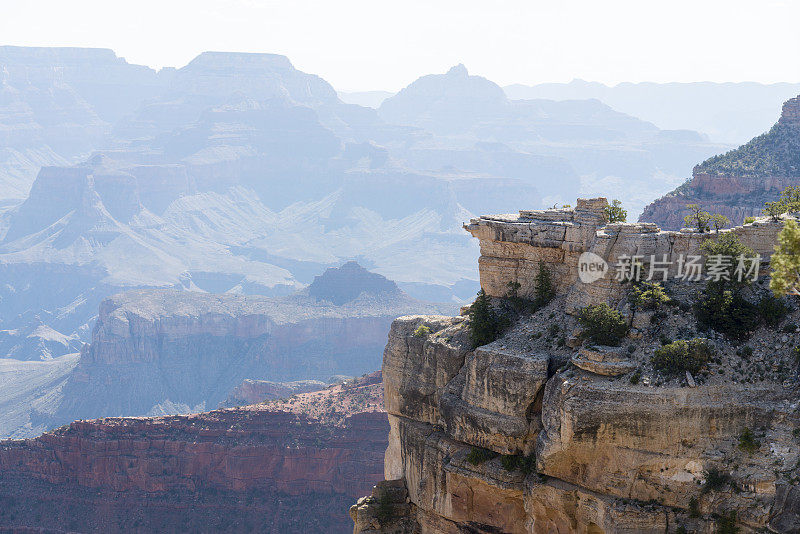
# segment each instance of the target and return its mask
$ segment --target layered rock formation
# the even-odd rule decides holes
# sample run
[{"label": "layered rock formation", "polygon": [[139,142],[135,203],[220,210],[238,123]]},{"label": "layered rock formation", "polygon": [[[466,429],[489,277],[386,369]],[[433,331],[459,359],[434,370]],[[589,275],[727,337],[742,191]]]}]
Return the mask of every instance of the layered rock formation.
[{"label": "layered rock formation", "polygon": [[[578,281],[578,256],[590,251],[612,264],[623,255],[697,254],[707,235],[663,232],[648,224],[602,224],[603,199],[579,200],[575,209],[476,218],[465,228],[481,240],[481,281],[486,292],[499,298],[507,295],[507,282],[520,282],[520,295],[531,295],[539,261],[550,269],[557,281],[555,300],[532,314],[522,314],[496,342],[474,349],[469,342],[469,318],[409,316],[394,321],[384,356],[385,402],[391,429],[385,463],[386,480],[350,509],[356,532],[491,533],[715,532],[734,524],[742,532],[797,532],[800,527],[798,479],[800,419],[796,404],[799,388],[793,351],[800,338],[793,323],[800,319],[795,308],[781,332],[761,327],[750,340],[749,356],[743,355],[741,344],[710,333],[717,356],[698,377],[662,375],[650,362],[654,349],[664,337],[700,336],[688,305],[697,287],[672,281],[669,290],[682,305],[652,321],[652,312],[633,311],[627,304],[627,288],[613,280],[613,271],[592,284]],[[575,313],[582,306],[605,301],[623,312],[634,327],[621,348],[582,345]],[[781,224],[763,220],[731,231],[767,258]]]},{"label": "layered rock formation", "polygon": [[0,529],[34,529],[82,532],[115,531],[138,532],[191,531],[262,532],[348,532],[351,527],[344,505],[380,480],[388,426],[382,408],[382,388],[379,374],[328,389],[313,397],[193,415],[153,418],[120,418],[80,421],[34,439],[0,442]]},{"label": "layered rock formation", "polygon": [[419,302],[406,296],[390,281],[351,263],[339,269],[329,269],[305,290],[292,296],[275,298],[167,290],[141,290],[116,295],[102,303],[90,345],[83,350],[80,362],[63,388],[63,400],[52,416],[52,423],[56,425],[83,418],[122,415],[157,415],[207,409],[218,406],[244,379],[273,381],[326,380],[335,375],[359,375],[379,366],[381,349],[391,322],[395,316],[426,310],[436,312],[454,307]]},{"label": "layered rock formation", "polygon": [[[83,345],[80,353],[51,359],[52,346],[80,343],[74,338],[63,338],[41,326],[25,341],[40,344],[39,355],[47,355],[48,361],[24,363],[9,359],[0,361],[10,387],[0,397],[0,437],[30,437],[74,420],[110,416],[168,415],[216,408],[226,401],[232,406],[323,388],[337,376],[356,376],[380,366],[380,356],[392,319],[406,313],[452,313],[457,306],[426,303],[408,297],[392,282],[351,262],[340,268],[330,268],[305,289],[288,296],[278,298],[156,289],[132,291],[111,296],[101,304],[91,343]],[[10,332],[0,332],[0,341],[13,342]]]},{"label": "layered rock formation", "polygon": [[728,217],[733,224],[739,224],[747,217],[761,215],[765,202],[775,201],[786,187],[800,185],[800,96],[784,102],[781,117],[771,130],[735,150],[709,159],[695,167],[692,179],[675,190],[647,206],[639,220],[653,222],[664,228],[677,229],[682,227],[687,204],[699,204],[703,209],[712,213],[720,213]]},{"label": "layered rock formation", "polygon": [[25,198],[40,168],[49,165],[68,165],[109,141],[112,122],[133,110],[141,100],[154,95],[161,85],[158,74],[148,67],[128,64],[111,50],[95,49],[0,46],[0,207],[7,202],[19,202]]}]

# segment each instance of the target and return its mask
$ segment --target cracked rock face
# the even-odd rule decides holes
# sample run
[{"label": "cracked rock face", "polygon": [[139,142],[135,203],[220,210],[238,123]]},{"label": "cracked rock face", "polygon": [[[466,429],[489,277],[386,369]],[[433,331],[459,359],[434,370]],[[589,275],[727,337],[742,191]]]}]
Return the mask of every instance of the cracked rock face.
[{"label": "cracked rock face", "polygon": [[[796,392],[775,384],[651,388],[574,368],[548,376],[548,354],[520,354],[498,348],[502,340],[472,352],[462,345],[460,351],[435,337],[421,342],[413,336],[414,324],[448,324],[440,318],[400,318],[393,327],[389,347],[403,347],[404,363],[397,352],[388,360],[396,369],[414,370],[400,383],[397,375],[386,383],[387,396],[397,396],[391,405],[389,445],[385,463],[385,477],[405,485],[419,532],[502,532],[557,533],[580,532],[664,532],[669,524],[709,530],[714,524],[712,514],[735,509],[745,533],[769,526],[776,532],[794,532],[800,524],[797,487],[776,476],[775,469],[795,469],[800,456],[795,429],[800,428]],[[737,490],[728,487],[704,494],[702,487],[708,470],[717,466],[734,474]],[[750,456],[736,448],[744,427],[764,429],[764,446]],[[526,475],[516,468],[505,470],[503,455],[520,457],[533,451],[536,455],[536,471]],[[404,410],[394,387],[400,389],[406,402],[413,397],[426,399],[425,409]],[[474,466],[469,459],[475,450],[489,450],[489,458]],[[698,498],[701,518],[689,517],[688,502]],[[442,386],[436,382],[449,374],[450,379]],[[440,372],[447,361],[448,373]]]},{"label": "cracked rock face", "polygon": [[541,409],[541,391],[547,378],[549,354],[524,354],[492,344],[475,350],[467,359],[460,372],[448,384],[440,400],[441,424],[452,437],[460,441],[507,454],[528,453],[532,450],[535,437],[541,427],[537,414]]},{"label": "cracked rock face", "polygon": [[[624,292],[618,283],[609,283],[594,292],[574,281],[557,285],[555,301],[531,315],[522,317],[496,341],[473,350],[468,341],[469,318],[403,317],[393,323],[384,357],[385,399],[391,427],[385,462],[385,478],[406,489],[408,503],[390,529],[356,520],[355,532],[484,533],[673,533],[679,526],[695,532],[716,532],[721,515],[735,513],[740,532],[797,532],[800,527],[800,393],[796,381],[768,377],[744,383],[721,373],[712,380],[628,378],[649,363],[660,326],[645,318],[622,348],[581,346],[580,335],[568,344],[564,335],[575,329],[574,303],[623,301]],[[533,280],[535,263],[522,261],[522,255],[539,260],[556,248],[531,236],[534,216],[544,227],[559,221],[574,224],[578,210],[520,214],[520,220],[503,217],[480,218],[467,228],[481,239],[482,255],[496,254],[479,266],[486,290],[499,291],[510,281]],[[623,253],[697,250],[703,239],[695,235],[662,232],[650,224],[597,227],[583,244],[562,242],[558,247],[564,262],[577,250],[602,251],[608,259]],[[765,250],[777,227],[766,222],[733,231],[756,250]],[[360,500],[355,518],[368,517],[378,504]],[[662,324],[685,327],[686,318],[676,311]],[[745,429],[754,429],[756,443],[749,448],[741,445]],[[759,331],[750,343],[762,347],[773,333]]]}]

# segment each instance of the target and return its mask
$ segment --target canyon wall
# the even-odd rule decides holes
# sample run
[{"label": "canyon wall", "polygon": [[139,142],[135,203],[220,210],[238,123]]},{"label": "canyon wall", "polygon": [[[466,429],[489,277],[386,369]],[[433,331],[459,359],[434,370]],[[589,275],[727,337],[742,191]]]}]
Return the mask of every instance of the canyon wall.
[{"label": "canyon wall", "polygon": [[[291,381],[304,380],[327,381],[335,375],[357,376],[379,367],[380,356],[392,318],[405,313],[453,308],[414,301],[403,294],[392,284],[393,290],[386,294],[365,292],[337,305],[322,297],[314,298],[306,292],[279,298],[166,290],[138,290],[116,295],[105,300],[101,305],[91,344],[84,346],[79,362],[60,391],[60,403],[41,417],[49,421],[50,428],[78,419],[135,415],[165,415],[217,408],[245,380]],[[320,281],[310,287],[321,291],[327,287]],[[331,271],[344,272],[345,267]]]},{"label": "canyon wall", "polygon": [[777,200],[784,188],[800,185],[800,176],[792,177],[772,177],[756,180],[750,177],[732,176],[713,176],[701,173],[693,174],[693,178],[676,191],[662,197],[645,207],[640,220],[654,223],[663,228],[676,230],[685,226],[684,217],[690,213],[686,206],[690,204],[697,204],[710,213],[719,213],[727,217],[733,225],[740,224],[748,217],[758,217],[762,215],[765,203]]},{"label": "canyon wall", "polygon": [[[381,478],[388,425],[380,405],[382,388],[379,373],[370,379],[328,388],[299,407],[276,403],[187,415],[152,418],[112,418],[77,422],[33,439],[0,442],[0,528],[86,532],[189,532],[348,532],[351,527],[345,510],[347,502],[365,492]],[[352,402],[365,397],[369,402]]]},{"label": "canyon wall", "polygon": [[[800,527],[798,386],[792,352],[800,337],[760,328],[750,340],[754,361],[765,362],[768,371],[755,381],[730,364],[750,366],[733,353],[740,345],[710,334],[720,354],[709,372],[698,377],[663,378],[649,363],[659,338],[692,331],[690,313],[675,312],[653,322],[651,312],[632,312],[624,302],[625,288],[608,277],[587,285],[577,280],[577,257],[590,251],[611,262],[623,254],[688,254],[697,252],[708,235],[666,232],[645,224],[601,224],[604,199],[579,200],[575,209],[476,218],[465,228],[481,240],[480,274],[483,287],[490,296],[506,296],[508,282],[520,282],[522,296],[532,296],[540,261],[550,268],[556,282],[556,298],[542,309],[521,317],[496,341],[474,349],[469,338],[469,317],[407,316],[393,322],[383,361],[385,404],[391,429],[384,467],[386,479],[349,509],[357,533],[628,533],[717,532],[729,519],[743,532],[797,532]],[[605,301],[623,312],[633,326],[625,348],[583,346],[574,312],[581,306]],[[764,220],[731,230],[758,252],[769,253],[780,224]],[[744,429],[755,429],[759,441],[748,453],[739,446]],[[675,287],[676,294],[690,294],[691,288]],[[420,337],[418,327],[428,326],[430,334]],[[796,309],[788,321],[800,319]],[[715,486],[715,473],[724,480]]]}]

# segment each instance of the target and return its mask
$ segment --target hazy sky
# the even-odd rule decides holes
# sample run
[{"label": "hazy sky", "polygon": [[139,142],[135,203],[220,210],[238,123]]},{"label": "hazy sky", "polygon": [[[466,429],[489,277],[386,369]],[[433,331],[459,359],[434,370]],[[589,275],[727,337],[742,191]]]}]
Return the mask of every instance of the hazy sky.
[{"label": "hazy sky", "polygon": [[0,0],[0,44],[108,47],[132,62],[158,67],[183,65],[203,50],[215,50],[281,53],[288,56],[296,67],[322,76],[340,90],[398,89],[424,73],[443,72],[455,63],[464,62],[472,73],[483,75],[503,85],[513,83],[536,83],[577,78],[612,83],[623,81],[800,81],[800,0],[552,0],[494,0],[478,2],[467,0],[324,0],[222,0]]}]

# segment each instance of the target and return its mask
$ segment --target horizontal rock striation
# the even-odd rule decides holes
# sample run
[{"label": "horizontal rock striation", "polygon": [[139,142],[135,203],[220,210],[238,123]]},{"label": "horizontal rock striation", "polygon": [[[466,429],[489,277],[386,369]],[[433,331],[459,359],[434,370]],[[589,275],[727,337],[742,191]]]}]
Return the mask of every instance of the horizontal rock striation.
[{"label": "horizontal rock striation", "polygon": [[[608,204],[606,199],[578,199],[575,209],[535,211],[520,211],[518,215],[488,216],[473,219],[464,228],[481,241],[479,264],[481,285],[489,296],[507,297],[510,282],[520,283],[519,296],[529,298],[535,297],[535,282],[540,263],[552,273],[556,294],[566,294],[568,310],[621,296],[621,285],[615,279],[614,269],[622,257],[641,256],[643,278],[647,278],[651,255],[659,262],[666,261],[669,266],[668,276],[674,277],[677,273],[679,256],[702,255],[702,245],[706,240],[718,238],[718,234],[710,233],[663,231],[652,223],[605,223],[602,208]],[[743,243],[762,256],[762,261],[767,262],[774,251],[777,236],[784,222],[761,218],[755,222],[721,231],[734,233]],[[579,257],[584,252],[592,253],[608,263],[609,269],[603,278],[591,284],[578,282]]]},{"label": "horizontal rock striation", "polygon": [[[384,482],[350,508],[355,532],[432,533],[674,533],[679,527],[696,532],[717,532],[724,518],[734,515],[739,532],[796,532],[800,525],[798,478],[800,420],[797,379],[740,380],[714,370],[709,380],[666,380],[626,376],[646,365],[659,338],[645,326],[621,348],[582,346],[580,338],[544,339],[556,332],[570,333],[576,324],[574,309],[589,303],[608,302],[629,313],[622,302],[625,292],[618,282],[585,284],[577,280],[577,255],[590,251],[612,261],[622,254],[696,253],[707,235],[660,231],[654,224],[599,224],[603,200],[579,200],[576,209],[476,218],[466,228],[481,240],[481,282],[489,295],[504,297],[509,280],[521,283],[523,296],[530,296],[540,260],[550,268],[558,282],[553,302],[528,316],[523,316],[496,341],[474,349],[469,340],[468,317],[408,316],[394,321],[383,357],[385,399],[390,427]],[[797,334],[775,338],[769,330],[758,330],[749,344],[773,355],[769,363],[776,370],[787,364]],[[781,224],[764,221],[731,230],[757,251],[767,254]],[[759,436],[748,452],[742,444],[744,429],[755,429]],[[596,214],[577,222],[579,212]],[[663,324],[678,324],[677,313]]]},{"label": "horizontal rock striation", "polygon": [[800,185],[800,176],[792,177],[769,177],[755,181],[751,177],[728,176],[714,176],[698,173],[693,175],[692,179],[677,190],[662,197],[645,207],[639,221],[652,222],[665,229],[677,230],[685,226],[684,217],[690,213],[686,206],[690,204],[697,204],[710,213],[719,213],[727,217],[733,225],[740,224],[748,217],[758,217],[762,215],[765,203],[777,200],[784,188]]},{"label": "horizontal rock striation", "polygon": [[[280,405],[253,405],[193,415],[152,418],[114,418],[77,422],[34,439],[0,442],[0,528],[66,529],[70,531],[154,531],[311,532],[346,532],[350,528],[344,504],[367,491],[382,478],[382,464],[388,429],[385,413],[375,408],[343,410],[335,425],[302,411],[282,410]],[[349,397],[382,392],[381,384],[363,382],[343,390],[334,388],[316,400],[321,406],[332,395]]]}]

